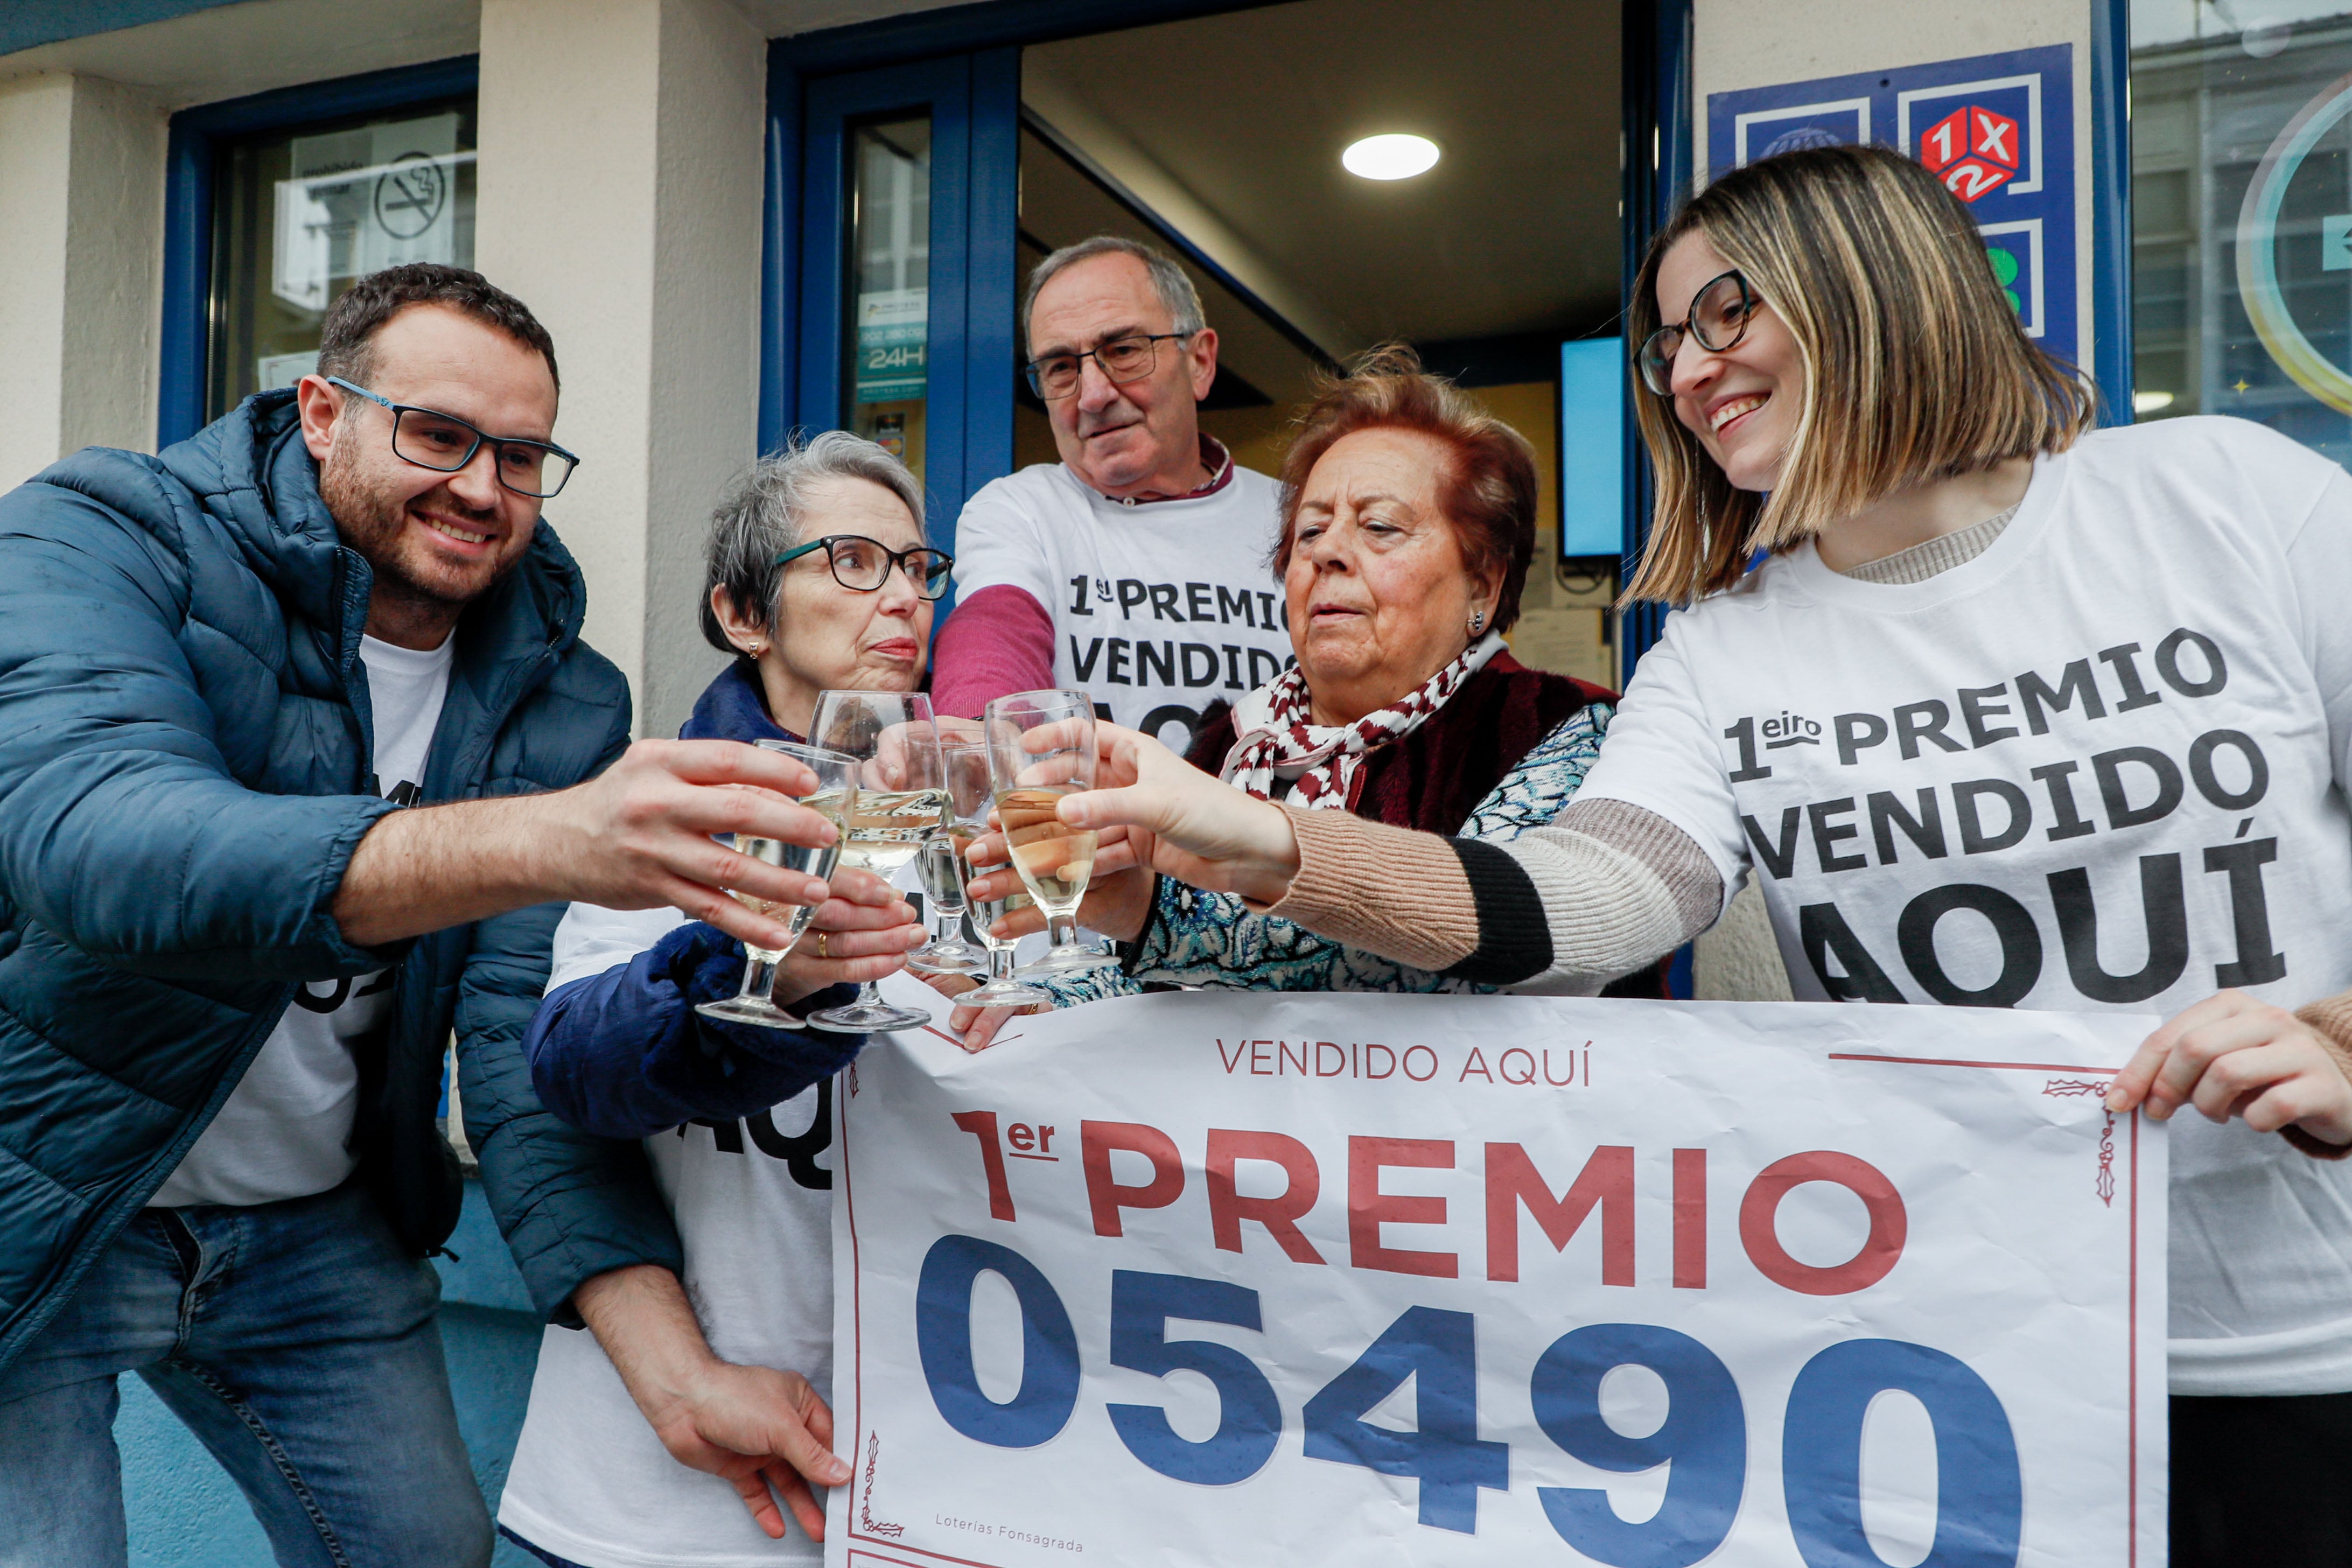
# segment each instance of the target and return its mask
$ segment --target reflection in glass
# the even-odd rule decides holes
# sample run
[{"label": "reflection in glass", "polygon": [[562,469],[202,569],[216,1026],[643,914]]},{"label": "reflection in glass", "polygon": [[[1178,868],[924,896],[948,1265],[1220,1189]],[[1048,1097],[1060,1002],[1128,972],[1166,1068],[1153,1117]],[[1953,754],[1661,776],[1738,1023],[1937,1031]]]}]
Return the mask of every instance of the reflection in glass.
[{"label": "reflection in glass", "polygon": [[2321,0],[2265,7],[2261,26],[2233,26],[2222,8],[2137,0],[2132,13],[2135,410],[2141,419],[2217,413],[2257,419],[2340,461],[2352,458],[2352,94],[2342,80],[2352,68],[2352,3]]},{"label": "reflection in glass", "polygon": [[850,135],[851,188],[849,278],[844,426],[901,457],[919,477],[924,473],[929,241],[930,121],[927,115],[858,127]]},{"label": "reflection in glass", "polygon": [[217,416],[256,391],[291,384],[315,368],[320,327],[328,306],[358,277],[402,262],[430,261],[470,268],[475,254],[475,108],[468,99],[404,109],[387,116],[325,124],[231,142],[223,148],[216,166],[206,417]]}]

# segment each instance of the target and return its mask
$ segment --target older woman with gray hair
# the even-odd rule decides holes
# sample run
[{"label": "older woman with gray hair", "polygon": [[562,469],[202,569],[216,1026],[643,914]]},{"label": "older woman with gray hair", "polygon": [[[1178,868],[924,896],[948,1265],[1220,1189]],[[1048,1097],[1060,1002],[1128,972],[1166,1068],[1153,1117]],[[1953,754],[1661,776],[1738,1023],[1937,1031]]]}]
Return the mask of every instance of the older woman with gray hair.
[{"label": "older woman with gray hair", "polygon": [[[551,1327],[543,1341],[530,1407],[499,1510],[500,1530],[551,1564],[818,1563],[823,1489],[848,1473],[831,1453],[830,1171],[817,1160],[831,1138],[831,1079],[865,1037],[739,1025],[697,1015],[696,1004],[732,995],[744,962],[740,946],[677,910],[623,912],[574,904],[556,931],[548,994],[525,1038],[535,1088],[549,1110],[593,1133],[642,1141],[682,1239],[680,1268],[625,1268],[588,1281],[573,1300],[591,1334]],[[799,740],[824,689],[913,690],[922,678],[933,610],[953,563],[925,542],[920,481],[879,446],[841,431],[812,437],[761,461],[713,515],[700,618],[705,636],[733,660],[703,693],[681,737]],[[830,988],[889,973],[923,938],[911,910],[878,878],[845,868],[828,879],[833,895],[780,969],[773,1001],[805,1016]],[[805,1531],[785,1541],[787,1510]]]}]

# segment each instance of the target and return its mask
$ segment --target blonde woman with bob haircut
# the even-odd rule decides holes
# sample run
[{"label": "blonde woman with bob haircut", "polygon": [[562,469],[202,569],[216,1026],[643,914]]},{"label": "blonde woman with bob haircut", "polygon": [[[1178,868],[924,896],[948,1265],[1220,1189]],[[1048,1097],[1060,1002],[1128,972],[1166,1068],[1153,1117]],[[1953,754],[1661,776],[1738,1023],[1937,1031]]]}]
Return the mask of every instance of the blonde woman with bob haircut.
[{"label": "blonde woman with bob haircut", "polygon": [[2146,1012],[2168,1017],[2110,1087],[2109,1106],[2185,1117],[2172,1136],[2173,1563],[2352,1562],[2352,1493],[2333,1474],[2352,1426],[2352,1170],[2334,1161],[2352,1148],[2352,476],[2284,437],[2242,420],[2195,417],[2091,433],[2092,393],[2024,336],[1967,210],[1917,163],[1882,149],[1798,151],[1732,173],[1694,199],[1652,247],[1631,310],[1640,425],[1658,473],[1656,515],[1633,595],[1681,605],[1636,673],[1582,790],[1548,826],[1491,847],[1270,804],[1214,786],[1139,736],[1108,734],[1106,789],[1061,803],[1072,823],[1139,827],[1134,848],[1159,870],[1423,970],[1465,962],[1518,989],[1633,970],[1711,925],[1743,877],[1755,875],[1800,999]]}]

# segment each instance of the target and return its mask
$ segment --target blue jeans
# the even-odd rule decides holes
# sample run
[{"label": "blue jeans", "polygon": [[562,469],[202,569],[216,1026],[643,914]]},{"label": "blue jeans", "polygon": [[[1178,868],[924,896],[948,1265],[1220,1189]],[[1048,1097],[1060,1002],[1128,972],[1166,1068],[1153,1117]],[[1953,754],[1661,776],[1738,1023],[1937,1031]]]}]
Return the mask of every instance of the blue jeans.
[{"label": "blue jeans", "polygon": [[121,1568],[128,1559],[121,1468],[112,1435],[121,1373],[136,1372],[215,1456],[244,1491],[281,1565],[323,1568],[482,1568],[491,1557],[491,1526],[458,1431],[436,1321],[440,1286],[428,1264],[403,1253],[378,1208],[356,1183],[323,1194],[249,1207],[205,1205],[142,1211],[117,1237],[58,1315],[0,1377],[0,1568]]}]

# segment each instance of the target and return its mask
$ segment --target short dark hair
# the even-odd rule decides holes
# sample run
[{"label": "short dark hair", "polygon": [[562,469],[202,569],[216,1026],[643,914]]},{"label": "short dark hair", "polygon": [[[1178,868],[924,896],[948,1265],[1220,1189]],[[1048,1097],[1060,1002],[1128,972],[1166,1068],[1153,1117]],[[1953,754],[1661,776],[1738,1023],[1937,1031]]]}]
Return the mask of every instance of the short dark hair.
[{"label": "short dark hair", "polygon": [[330,306],[322,324],[317,374],[366,384],[371,369],[373,335],[403,309],[416,305],[441,305],[502,332],[541,355],[559,391],[560,378],[551,338],[527,306],[473,270],[442,264],[417,262],[394,266],[362,277]]},{"label": "short dark hair", "polygon": [[1527,439],[1446,378],[1427,373],[1411,346],[1392,341],[1365,352],[1344,377],[1318,376],[1318,396],[1297,420],[1281,472],[1280,529],[1270,561],[1276,576],[1286,575],[1292,556],[1297,513],[1306,483],[1318,460],[1346,436],[1366,429],[1400,429],[1425,435],[1446,449],[1436,488],[1437,505],[1453,530],[1467,574],[1496,577],[1498,592],[1491,630],[1507,631],[1517,619],[1534,548],[1538,489],[1534,451]]}]

